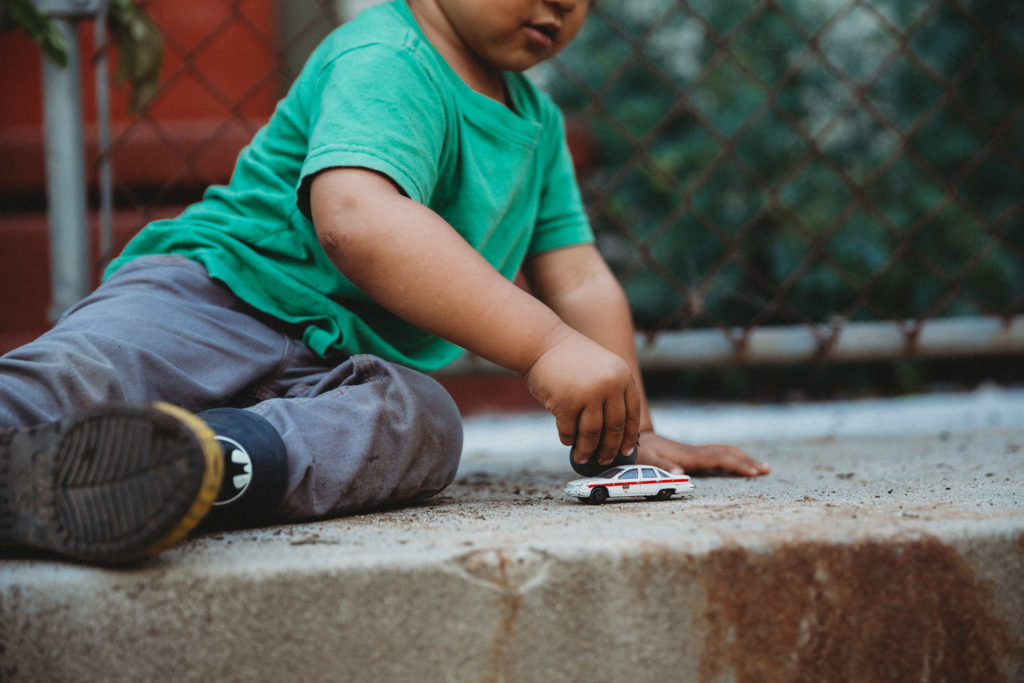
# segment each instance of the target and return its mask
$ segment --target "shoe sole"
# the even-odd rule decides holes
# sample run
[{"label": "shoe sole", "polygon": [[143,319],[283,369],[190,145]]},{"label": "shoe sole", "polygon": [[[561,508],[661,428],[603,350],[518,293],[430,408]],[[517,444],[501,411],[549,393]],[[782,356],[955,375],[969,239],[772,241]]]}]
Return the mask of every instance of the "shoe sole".
[{"label": "shoe sole", "polygon": [[0,436],[0,543],[29,546],[88,562],[119,563],[155,554],[183,539],[207,514],[220,488],[223,471],[222,451],[211,429],[201,419],[171,404],[157,403],[145,405],[102,405],[53,423],[10,431]]}]

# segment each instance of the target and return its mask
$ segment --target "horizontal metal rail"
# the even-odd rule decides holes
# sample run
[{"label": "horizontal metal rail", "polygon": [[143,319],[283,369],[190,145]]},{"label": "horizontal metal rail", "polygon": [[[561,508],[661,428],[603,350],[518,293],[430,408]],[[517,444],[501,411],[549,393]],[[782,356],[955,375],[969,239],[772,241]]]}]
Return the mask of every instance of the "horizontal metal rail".
[{"label": "horizontal metal rail", "polygon": [[[664,332],[651,339],[643,335],[636,336],[641,366],[645,370],[669,370],[742,364],[749,365],[796,364],[821,360],[847,362],[907,358],[970,356],[1024,353],[1024,315],[1008,319],[968,317],[899,322],[858,322],[842,324],[771,327],[726,330],[710,329]],[[468,353],[455,363],[438,372],[438,377],[507,372],[501,367]]]}]

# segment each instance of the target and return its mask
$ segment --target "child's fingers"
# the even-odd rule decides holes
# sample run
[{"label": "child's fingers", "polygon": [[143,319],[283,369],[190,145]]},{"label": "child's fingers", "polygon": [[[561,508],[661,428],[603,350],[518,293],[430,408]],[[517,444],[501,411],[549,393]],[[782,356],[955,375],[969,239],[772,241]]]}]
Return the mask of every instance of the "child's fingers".
[{"label": "child's fingers", "polygon": [[[561,443],[566,446],[572,446],[576,444],[578,421],[578,413],[570,414],[555,414],[556,422],[556,426]],[[585,460],[580,460],[577,454],[577,462],[585,462]]]},{"label": "child's fingers", "polygon": [[745,476],[758,476],[769,473],[770,469],[766,464],[756,461],[739,448],[722,444],[711,444],[697,447],[692,450],[688,467],[691,470],[717,470],[721,469]]},{"label": "child's fingers", "polygon": [[633,452],[639,441],[642,406],[641,394],[637,386],[634,382],[627,389],[625,397],[626,423],[621,442],[620,453],[627,455]]},{"label": "child's fingers", "polygon": [[728,471],[742,476],[753,477],[769,474],[771,470],[769,466],[752,458],[739,448],[720,444],[697,446],[683,444],[662,438],[652,434],[640,456],[645,463],[653,464],[674,473],[708,470]]},{"label": "child's fingers", "polygon": [[644,459],[644,464],[650,464],[659,467],[672,474],[683,474],[685,470],[680,464],[672,460],[663,457],[657,453],[648,454]]},{"label": "child's fingers", "polygon": [[576,436],[576,440],[574,444],[576,448],[576,457],[578,462],[587,462],[597,449],[601,439],[604,423],[602,406],[586,406],[580,414]]},{"label": "child's fingers", "polygon": [[598,461],[602,464],[610,464],[621,450],[623,442],[623,437],[627,422],[627,409],[624,398],[617,400],[612,400],[605,404],[603,412],[603,425],[598,453]]},{"label": "child's fingers", "polygon": [[[632,453],[638,442],[641,417],[640,395],[635,385],[631,383],[621,398],[611,400],[604,404],[600,439],[596,454],[601,464],[610,464],[619,454],[628,455]],[[584,462],[577,456],[577,461]]]}]

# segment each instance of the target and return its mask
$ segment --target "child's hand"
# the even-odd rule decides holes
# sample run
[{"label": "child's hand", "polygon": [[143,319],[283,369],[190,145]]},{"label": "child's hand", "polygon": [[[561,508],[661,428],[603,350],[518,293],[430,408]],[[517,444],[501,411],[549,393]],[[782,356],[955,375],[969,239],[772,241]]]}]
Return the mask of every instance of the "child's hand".
[{"label": "child's hand", "polygon": [[651,431],[645,431],[640,434],[638,462],[655,465],[670,472],[675,473],[715,470],[722,470],[749,477],[760,476],[770,473],[770,468],[767,464],[755,460],[738,448],[731,446],[718,444],[699,446],[684,444],[658,435]]},{"label": "child's hand", "polygon": [[580,462],[586,462],[595,454],[601,464],[609,464],[618,453],[631,453],[638,440],[641,409],[640,392],[628,365],[618,356],[580,334],[571,331],[541,355],[525,374],[528,386],[534,397],[554,415],[561,443],[576,447],[575,458]]}]

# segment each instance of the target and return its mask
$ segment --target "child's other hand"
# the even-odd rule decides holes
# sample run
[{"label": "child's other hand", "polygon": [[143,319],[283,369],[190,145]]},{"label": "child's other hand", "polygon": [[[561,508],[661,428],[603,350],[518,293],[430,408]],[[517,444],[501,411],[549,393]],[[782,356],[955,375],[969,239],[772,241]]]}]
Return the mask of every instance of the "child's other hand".
[{"label": "child's other hand", "polygon": [[755,460],[740,449],[732,446],[718,444],[698,446],[681,443],[658,435],[650,430],[640,433],[638,462],[655,465],[673,473],[708,471],[725,471],[748,477],[762,476],[770,473],[770,467],[765,463]]},{"label": "child's other hand", "polygon": [[534,397],[554,415],[561,443],[576,447],[576,460],[586,462],[595,454],[601,464],[610,463],[618,453],[631,453],[636,444],[639,433],[641,406],[641,395],[630,368],[620,357],[582,335],[572,331],[550,346],[525,373],[528,386]]}]

